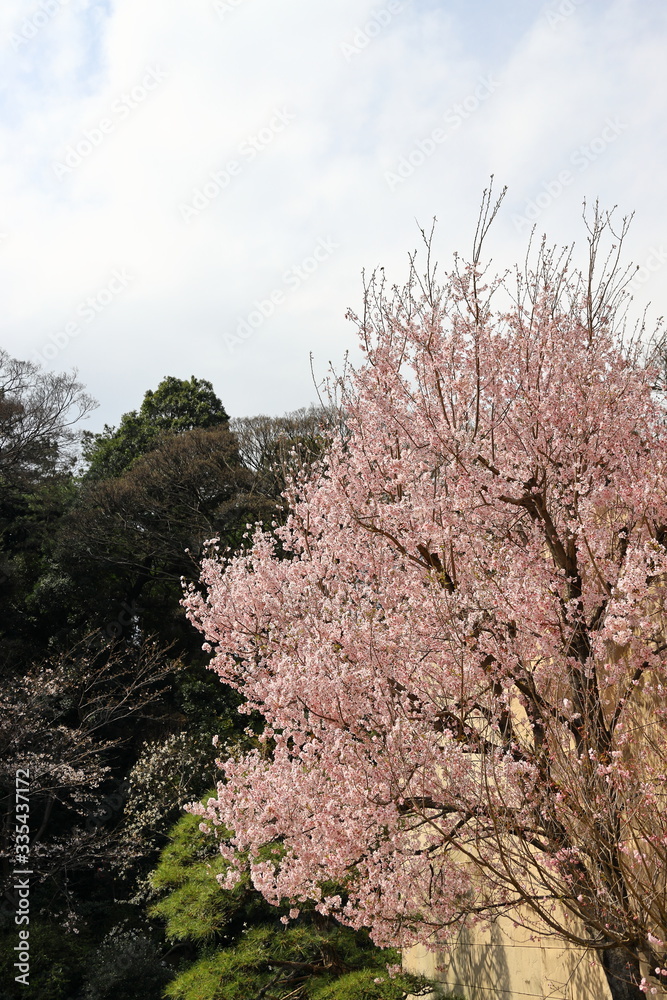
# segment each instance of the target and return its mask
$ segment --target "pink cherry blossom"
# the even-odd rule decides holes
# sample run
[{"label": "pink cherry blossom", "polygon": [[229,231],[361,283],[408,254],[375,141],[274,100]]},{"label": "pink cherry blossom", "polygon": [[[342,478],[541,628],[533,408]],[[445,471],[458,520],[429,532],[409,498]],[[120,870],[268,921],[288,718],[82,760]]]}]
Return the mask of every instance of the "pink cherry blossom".
[{"label": "pink cherry blossom", "polygon": [[[253,883],[269,901],[308,901],[353,927],[368,926],[379,945],[440,944],[454,938],[462,922],[488,921],[524,903],[520,921],[541,934],[545,927],[600,955],[614,996],[640,996],[639,959],[662,970],[667,916],[665,591],[667,572],[667,430],[656,357],[621,339],[617,314],[619,273],[607,261],[597,283],[542,246],[532,271],[518,273],[517,283],[487,281],[479,262],[479,238],[473,259],[436,284],[434,268],[392,293],[378,276],[367,287],[362,317],[353,316],[365,354],[364,363],[338,381],[342,433],[331,441],[323,462],[292,483],[288,523],[272,532],[256,527],[249,550],[202,565],[205,598],[192,589],[184,604],[214,651],[211,667],[265,718],[268,743],[225,761],[217,799],[199,811],[235,831],[229,858],[248,856]],[[590,234],[592,268],[597,267],[608,221],[597,212]],[[625,962],[635,993],[615,992]],[[272,863],[262,848],[278,840],[284,848]],[[342,888],[331,898],[322,889],[332,880]],[[487,199],[482,234],[493,212]]]}]

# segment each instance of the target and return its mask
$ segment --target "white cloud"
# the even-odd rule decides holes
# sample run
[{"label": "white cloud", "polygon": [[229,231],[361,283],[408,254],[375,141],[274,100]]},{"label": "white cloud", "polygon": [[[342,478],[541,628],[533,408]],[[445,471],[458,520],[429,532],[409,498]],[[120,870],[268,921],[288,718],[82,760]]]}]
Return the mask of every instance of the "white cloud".
[{"label": "white cloud", "polygon": [[[499,263],[519,254],[526,240],[511,221],[566,168],[574,180],[540,212],[537,224],[562,241],[584,237],[579,218],[583,195],[638,212],[629,248],[641,263],[665,235],[666,210],[661,206],[664,98],[658,71],[667,33],[663,9],[634,0],[578,3],[570,16],[550,25],[543,7],[503,0],[474,5],[416,0],[364,2],[310,3],[306,0],[243,0],[217,12],[214,0],[185,7],[158,0],[118,0],[110,6],[69,0],[18,50],[11,40],[40,5],[6,1],[0,14],[4,77],[0,82],[0,233],[4,346],[18,357],[33,357],[74,319],[82,302],[106,289],[114,269],[126,269],[133,279],[51,361],[54,368],[74,367],[102,403],[96,422],[115,421],[166,374],[209,377],[231,413],[280,412],[314,399],[307,356],[312,349],[319,372],[355,345],[353,330],[344,320],[345,307],[360,305],[360,268],[384,264],[392,278],[403,280],[406,252],[417,244],[416,216],[423,225],[438,215],[444,264],[454,249],[468,250],[481,191],[492,171],[511,191],[490,243]],[[384,174],[441,126],[454,105],[471,98],[482,76],[499,81],[491,96],[453,126],[450,115],[446,140],[392,192]],[[274,289],[285,290],[285,301],[235,351],[226,350],[225,337]],[[341,244],[298,288],[285,288],[284,274],[311,254],[320,237]],[[584,169],[571,162],[576,149],[595,140],[611,116],[625,126]],[[181,209],[208,183],[205,207],[187,225]],[[660,312],[665,304],[658,271],[643,286]],[[70,146],[82,161],[59,179],[54,170]],[[238,170],[216,195],[211,178],[233,160]],[[268,140],[277,109],[295,118]],[[243,144],[252,135],[266,139],[252,159]],[[158,83],[141,96],[149,72]]]}]

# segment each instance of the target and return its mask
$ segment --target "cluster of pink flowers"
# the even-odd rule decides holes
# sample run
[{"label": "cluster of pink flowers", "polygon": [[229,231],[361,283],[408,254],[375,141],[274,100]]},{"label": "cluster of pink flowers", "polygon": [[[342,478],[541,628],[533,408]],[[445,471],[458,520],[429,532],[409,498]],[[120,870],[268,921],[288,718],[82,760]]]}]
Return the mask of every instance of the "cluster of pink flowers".
[{"label": "cluster of pink flowers", "polygon": [[[354,926],[370,926],[378,943],[396,945],[441,940],[461,921],[491,917],[524,901],[538,920],[592,947],[628,947],[665,938],[665,718],[658,696],[665,681],[664,590],[667,565],[667,427],[655,388],[657,369],[620,343],[604,310],[592,317],[586,289],[565,274],[538,269],[519,300],[498,314],[477,266],[458,269],[441,288],[415,281],[392,297],[371,285],[359,329],[367,359],[340,383],[343,430],[317,467],[292,485],[288,523],[272,532],[257,528],[248,552],[205,562],[201,573],[208,595],[189,594],[185,606],[213,649],[212,668],[266,719],[268,747],[221,762],[225,778],[203,815],[235,830],[230,857],[249,856],[254,883],[269,900],[309,901]],[[259,858],[260,849],[274,841],[282,843],[279,863]],[[322,887],[333,881],[341,888],[332,899]]]}]

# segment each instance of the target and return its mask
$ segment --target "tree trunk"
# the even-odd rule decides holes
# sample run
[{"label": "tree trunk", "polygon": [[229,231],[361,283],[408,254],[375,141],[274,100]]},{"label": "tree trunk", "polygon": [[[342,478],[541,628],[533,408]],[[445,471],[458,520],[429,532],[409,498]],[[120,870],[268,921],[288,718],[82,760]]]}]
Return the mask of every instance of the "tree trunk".
[{"label": "tree trunk", "polygon": [[639,988],[641,977],[638,957],[621,948],[610,948],[603,951],[601,957],[604,970],[613,1000],[646,1000],[646,996]]}]

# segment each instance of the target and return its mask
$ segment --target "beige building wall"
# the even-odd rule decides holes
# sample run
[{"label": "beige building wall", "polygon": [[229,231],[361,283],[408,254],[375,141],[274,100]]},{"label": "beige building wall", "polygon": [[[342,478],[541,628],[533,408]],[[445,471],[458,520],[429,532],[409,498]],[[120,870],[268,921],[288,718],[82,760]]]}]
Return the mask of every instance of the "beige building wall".
[{"label": "beige building wall", "polygon": [[552,936],[545,935],[541,940],[532,940],[528,931],[514,925],[507,917],[499,919],[490,929],[463,930],[451,952],[430,952],[420,945],[404,952],[403,964],[406,971],[422,974],[442,984],[444,992],[458,994],[467,1000],[522,1000],[532,998],[547,1000],[612,1000],[604,973],[596,956]]},{"label": "beige building wall", "polygon": [[[501,917],[489,928],[463,929],[451,951],[431,952],[421,945],[403,952],[403,966],[406,971],[422,974],[441,984],[443,992],[461,996],[466,1000],[576,1000],[613,1000],[597,955],[547,933],[539,939],[506,917]],[[647,674],[633,695],[638,718],[656,719],[655,706],[665,704],[661,687],[646,695],[645,684],[652,675]],[[660,617],[663,634],[667,635],[666,597],[667,577],[667,573],[652,584],[659,594],[652,612]],[[515,721],[520,726],[527,717],[519,702],[514,702]],[[658,761],[664,760],[664,746],[659,742],[657,751],[645,746],[646,760],[651,761],[651,752],[659,754]],[[613,708],[617,704],[618,688],[610,688],[605,695]],[[610,659],[615,662],[624,654],[621,646],[610,650]],[[667,988],[663,987],[651,995],[657,1000],[667,1000]],[[663,884],[660,889],[667,900],[667,889]],[[642,968],[642,973],[648,976],[648,968]],[[433,993],[433,1000],[440,994]]]}]

